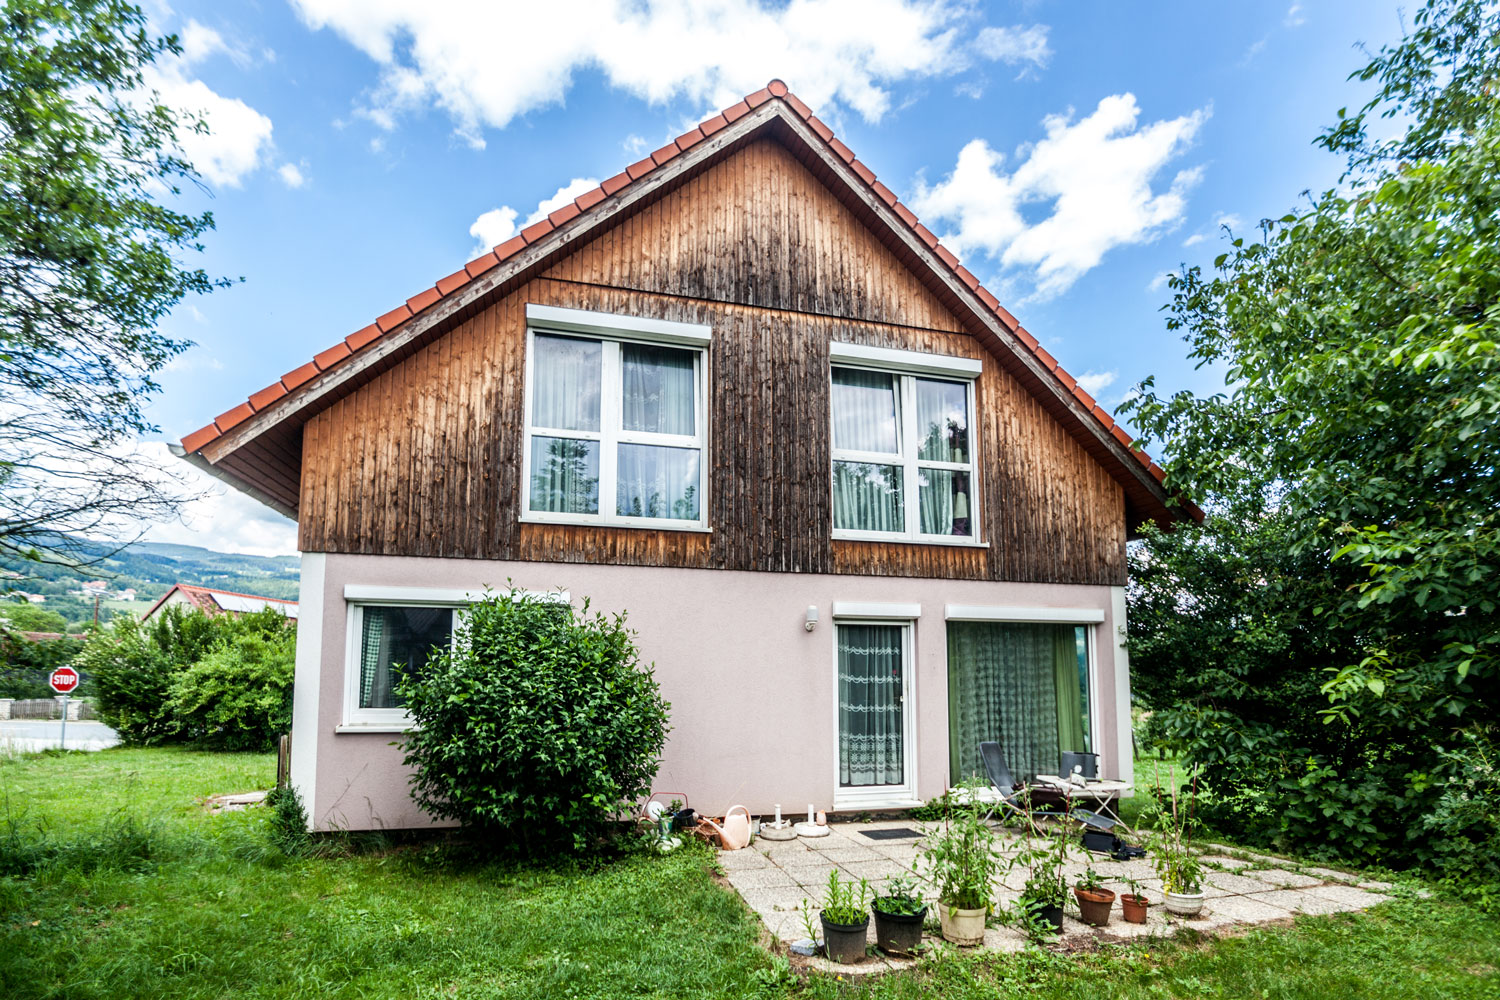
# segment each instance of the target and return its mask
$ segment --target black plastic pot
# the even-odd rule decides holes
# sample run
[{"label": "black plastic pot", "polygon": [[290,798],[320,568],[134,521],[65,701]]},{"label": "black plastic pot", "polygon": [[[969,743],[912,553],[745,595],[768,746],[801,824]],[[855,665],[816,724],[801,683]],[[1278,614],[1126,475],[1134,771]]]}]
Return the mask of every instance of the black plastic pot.
[{"label": "black plastic pot", "polygon": [[1059,935],[1062,931],[1063,925],[1063,907],[1059,906],[1042,906],[1039,911],[1042,918],[1050,923]]},{"label": "black plastic pot", "polygon": [[917,914],[894,914],[883,912],[877,905],[874,910],[877,944],[880,949],[890,954],[903,955],[912,953],[921,942],[923,926],[926,912],[925,905]]},{"label": "black plastic pot", "polygon": [[832,923],[825,917],[821,918],[827,957],[834,962],[842,964],[854,964],[863,960],[866,956],[869,916],[859,923],[850,925]]}]

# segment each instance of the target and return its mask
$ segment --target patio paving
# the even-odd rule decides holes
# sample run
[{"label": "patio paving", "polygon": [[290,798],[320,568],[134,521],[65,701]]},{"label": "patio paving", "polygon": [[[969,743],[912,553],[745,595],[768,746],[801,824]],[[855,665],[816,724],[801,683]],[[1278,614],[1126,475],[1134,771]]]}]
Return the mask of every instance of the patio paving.
[{"label": "patio paving", "polygon": [[[1203,859],[1207,867],[1204,911],[1193,919],[1166,914],[1162,887],[1149,858],[1118,862],[1076,846],[1065,870],[1070,883],[1090,865],[1116,893],[1126,892],[1125,878],[1133,878],[1151,904],[1146,925],[1126,923],[1117,904],[1106,927],[1094,928],[1066,913],[1061,944],[1071,947],[1172,935],[1184,929],[1212,932],[1288,919],[1300,914],[1318,915],[1367,909],[1392,897],[1378,890],[1389,888],[1387,883],[1360,882],[1360,876],[1324,868],[1301,867],[1286,859],[1254,854],[1252,861],[1228,856],[1228,849],[1215,844]],[[827,837],[780,842],[758,840],[744,850],[718,853],[728,880],[776,938],[787,944],[807,937],[802,909],[807,904],[815,928],[828,873],[837,871],[842,881],[865,878],[878,890],[892,876],[913,874],[920,837],[876,840],[864,836],[865,831],[904,828],[919,830],[922,825],[906,819],[835,824]],[[867,974],[912,965],[912,961],[876,954],[858,966],[841,966],[820,957],[811,960],[812,967],[846,974]],[[1014,951],[1026,945],[1022,934],[1009,926],[987,928],[981,950]],[[996,894],[997,908],[1013,907],[1025,878],[1023,871],[1004,875]],[[1001,853],[1013,854],[1021,844],[1014,831],[997,830]],[[923,886],[924,898],[935,899],[930,887]],[[868,940],[875,941],[873,919]]]}]

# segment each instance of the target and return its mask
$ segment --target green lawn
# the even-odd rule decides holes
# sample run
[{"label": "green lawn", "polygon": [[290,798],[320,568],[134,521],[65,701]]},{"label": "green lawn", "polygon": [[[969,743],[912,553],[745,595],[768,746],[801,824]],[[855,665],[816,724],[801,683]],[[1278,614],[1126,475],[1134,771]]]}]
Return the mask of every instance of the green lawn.
[{"label": "green lawn", "polygon": [[0,886],[0,997],[110,998],[141,997],[757,997],[1279,997],[1420,998],[1496,996],[1500,989],[1500,938],[1492,920],[1444,902],[1402,899],[1359,917],[1313,918],[1229,940],[1127,948],[1088,956],[939,956],[914,973],[857,983],[824,977],[793,978],[757,945],[759,927],[732,893],[713,882],[706,851],[620,860],[590,869],[524,869],[470,863],[429,844],[346,857],[287,860],[265,846],[263,809],[210,817],[198,805],[208,794],[266,787],[274,774],[272,757],[163,750],[114,750],[102,752],[0,760]]}]

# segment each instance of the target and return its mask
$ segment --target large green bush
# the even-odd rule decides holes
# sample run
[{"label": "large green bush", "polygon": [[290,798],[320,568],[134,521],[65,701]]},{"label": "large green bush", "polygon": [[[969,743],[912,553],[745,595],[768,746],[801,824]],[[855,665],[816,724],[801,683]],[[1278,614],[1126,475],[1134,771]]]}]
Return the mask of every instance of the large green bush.
[{"label": "large green bush", "polygon": [[172,684],[170,709],[182,729],[203,746],[224,750],[259,751],[273,749],[276,737],[290,728],[292,686],[295,661],[295,630],[273,611],[277,622],[265,621],[266,630],[231,629],[211,651],[176,675]]},{"label": "large green bush", "polygon": [[667,736],[669,706],[661,697],[650,668],[642,665],[623,617],[575,612],[571,605],[538,601],[514,590],[473,604],[460,622],[452,649],[438,650],[419,675],[402,677],[397,687],[417,725],[404,736],[405,761],[414,767],[413,796],[433,816],[458,820],[497,849],[532,855],[585,850],[604,832],[613,814],[649,791]]},{"label": "large green bush", "polygon": [[174,695],[178,679],[217,648],[246,636],[283,637],[292,633],[295,626],[272,608],[244,616],[212,615],[179,605],[163,607],[155,617],[145,622],[127,617],[117,618],[91,637],[75,663],[94,682],[101,719],[116,730],[126,745],[149,745],[189,741],[210,736],[212,728],[205,710],[184,719]]}]

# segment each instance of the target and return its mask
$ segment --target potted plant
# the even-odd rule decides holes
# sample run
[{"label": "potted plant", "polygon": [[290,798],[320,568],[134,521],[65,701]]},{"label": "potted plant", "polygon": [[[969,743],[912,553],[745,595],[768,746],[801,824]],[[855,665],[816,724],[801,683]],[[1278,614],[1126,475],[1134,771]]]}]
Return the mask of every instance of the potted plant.
[{"label": "potted plant", "polygon": [[937,888],[939,917],[944,939],[957,945],[976,945],[981,943],[1000,862],[994,846],[994,834],[986,822],[986,814],[977,794],[987,786],[971,781],[960,786],[965,794],[947,796],[942,828],[925,831],[922,858],[928,880]]},{"label": "potted plant", "polygon": [[900,877],[889,880],[885,893],[876,896],[873,904],[877,945],[888,953],[899,955],[911,954],[920,945],[927,906],[918,893],[915,879]]},{"label": "potted plant", "polygon": [[843,964],[853,964],[865,959],[869,920],[869,886],[867,880],[840,882],[838,870],[834,869],[829,875],[821,916],[826,955],[830,960]]},{"label": "potted plant", "polygon": [[1202,891],[1202,867],[1197,856],[1186,843],[1186,834],[1192,822],[1191,809],[1179,809],[1174,774],[1169,779],[1172,790],[1158,798],[1156,822],[1157,832],[1153,844],[1156,870],[1163,883],[1166,910],[1181,916],[1195,916],[1202,910],[1205,897]]},{"label": "potted plant", "polygon": [[1074,895],[1079,907],[1082,920],[1091,926],[1102,927],[1108,924],[1112,907],[1116,894],[1112,891],[1104,888],[1102,879],[1090,866],[1074,885]]},{"label": "potted plant", "polygon": [[1139,890],[1139,886],[1136,880],[1126,877],[1125,882],[1129,892],[1119,895],[1123,915],[1126,922],[1138,924],[1147,924],[1149,901]]},{"label": "potted plant", "polygon": [[1067,859],[1069,838],[1061,832],[1049,838],[1045,837],[1040,845],[1033,845],[1032,828],[1027,824],[1023,849],[1012,858],[1012,866],[1025,866],[1028,870],[1028,876],[1021,893],[1019,904],[1024,929],[1030,938],[1038,940],[1049,933],[1060,934],[1063,926],[1063,913],[1067,892],[1064,869]]}]

